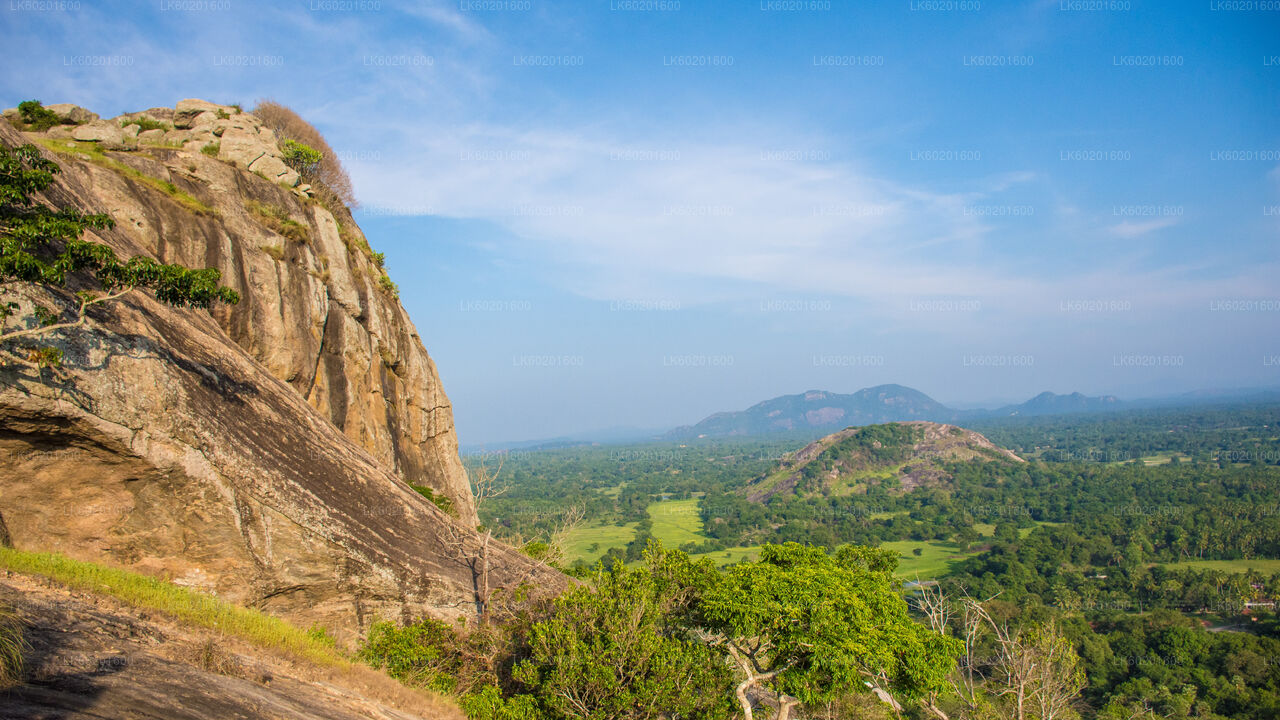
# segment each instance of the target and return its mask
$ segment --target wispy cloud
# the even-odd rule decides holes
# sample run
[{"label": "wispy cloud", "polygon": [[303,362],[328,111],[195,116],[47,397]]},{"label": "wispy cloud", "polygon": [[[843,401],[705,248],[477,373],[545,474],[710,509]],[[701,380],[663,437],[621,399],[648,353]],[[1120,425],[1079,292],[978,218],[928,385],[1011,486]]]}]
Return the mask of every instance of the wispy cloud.
[{"label": "wispy cloud", "polygon": [[1180,220],[1176,217],[1166,217],[1143,221],[1125,221],[1109,226],[1107,229],[1110,234],[1117,237],[1128,239],[1140,237],[1157,231],[1177,225]]}]

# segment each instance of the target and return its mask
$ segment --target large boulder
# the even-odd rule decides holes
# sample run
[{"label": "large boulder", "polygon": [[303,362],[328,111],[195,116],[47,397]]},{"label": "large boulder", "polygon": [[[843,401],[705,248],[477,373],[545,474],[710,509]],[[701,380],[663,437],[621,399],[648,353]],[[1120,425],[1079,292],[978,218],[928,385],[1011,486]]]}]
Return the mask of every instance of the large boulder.
[{"label": "large boulder", "polygon": [[283,184],[289,187],[295,187],[299,181],[301,175],[289,167],[278,157],[265,154],[256,160],[249,166],[249,170],[258,174],[274,182]]},{"label": "large boulder", "polygon": [[247,169],[257,160],[268,153],[269,148],[264,144],[256,131],[236,128],[232,127],[225,130],[220,140],[219,160]]},{"label": "large boulder", "polygon": [[73,130],[72,136],[75,140],[101,143],[108,146],[118,146],[123,144],[125,136],[124,131],[116,122],[109,120],[95,120],[87,124],[79,126]]},{"label": "large boulder", "polygon": [[197,120],[202,114],[208,113],[215,118],[220,111],[223,115],[229,115],[233,109],[228,106],[224,106],[198,99],[185,99],[177,103],[173,119],[176,128],[189,128],[194,126]]},{"label": "large boulder", "polygon": [[99,120],[99,115],[77,105],[66,103],[52,104],[44,107],[49,110],[55,113],[63,120],[77,124],[83,124]]}]

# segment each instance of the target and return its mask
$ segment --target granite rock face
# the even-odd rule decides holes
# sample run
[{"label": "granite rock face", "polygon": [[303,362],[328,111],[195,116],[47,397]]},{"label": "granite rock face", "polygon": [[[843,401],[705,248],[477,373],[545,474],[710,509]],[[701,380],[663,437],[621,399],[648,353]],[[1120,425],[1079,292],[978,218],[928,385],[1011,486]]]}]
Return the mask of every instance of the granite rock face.
[{"label": "granite rock face", "polygon": [[[113,216],[117,225],[96,235],[120,254],[221,269],[223,282],[240,292],[241,304],[207,311],[173,309],[138,291],[92,312],[89,324],[51,340],[66,354],[61,378],[12,365],[0,369],[0,514],[17,548],[51,550],[155,573],[294,618],[357,633],[376,617],[467,616],[477,613],[483,539],[476,535],[474,502],[458,454],[449,402],[433,364],[400,302],[379,285],[381,272],[354,222],[275,182],[203,153],[159,146],[109,154],[111,159],[188,194],[209,210],[196,213],[177,198],[110,167],[79,159],[74,150],[52,154],[63,168],[48,200]],[[494,542],[487,553],[491,590],[529,583],[550,592],[564,586],[564,576]],[[19,298],[22,316],[36,300],[51,307],[63,301],[42,290],[26,289]],[[453,503],[451,517],[408,485],[427,486]],[[0,141],[9,146],[40,139],[0,124]],[[268,215],[286,216],[304,231],[285,238]]]}]

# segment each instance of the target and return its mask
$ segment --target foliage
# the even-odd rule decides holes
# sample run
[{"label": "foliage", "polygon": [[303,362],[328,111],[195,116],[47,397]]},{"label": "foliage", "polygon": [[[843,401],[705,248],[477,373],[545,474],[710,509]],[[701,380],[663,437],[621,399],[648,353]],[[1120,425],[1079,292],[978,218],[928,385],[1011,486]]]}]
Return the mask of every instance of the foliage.
[{"label": "foliage", "polygon": [[591,587],[575,587],[557,599],[552,616],[533,625],[528,635],[529,657],[516,665],[513,675],[523,694],[531,696],[546,718],[728,718],[731,714],[729,672],[708,647],[694,639],[673,610],[681,603],[680,587],[664,581],[648,569],[628,569],[617,563],[611,570],[598,572]]},{"label": "foliage", "polygon": [[301,171],[306,181],[311,184],[318,198],[337,215],[342,207],[353,208],[358,206],[349,176],[337,156],[317,129],[288,107],[270,100],[260,100],[252,112],[269,128],[273,129],[286,144],[292,141],[320,154],[319,160],[307,171]]},{"label": "foliage", "polygon": [[43,132],[54,126],[64,124],[62,118],[56,113],[44,107],[40,101],[31,100],[22,102],[18,106],[19,116],[28,131]]},{"label": "foliage", "polygon": [[317,172],[324,157],[322,152],[302,143],[289,139],[285,139],[282,145],[282,158],[284,163],[301,174],[312,175]]},{"label": "foliage", "polygon": [[758,563],[745,563],[730,568],[723,580],[708,589],[700,607],[707,626],[717,634],[749,679],[759,676],[759,684],[811,705],[864,689],[867,682],[887,692],[913,699],[942,690],[960,649],[958,643],[913,621],[892,577],[897,561],[896,554],[863,547],[844,547],[832,555],[819,548],[790,544],[764,546]]},{"label": "foliage", "polygon": [[458,678],[464,669],[462,654],[457,650],[458,642],[450,628],[443,623],[428,619],[402,627],[382,620],[371,625],[368,636],[357,657],[409,685],[423,687],[440,692],[454,693],[458,688]]},{"label": "foliage", "polygon": [[[13,149],[0,146],[0,283],[19,282],[62,288],[76,275],[95,283],[109,294],[104,297],[86,289],[76,293],[78,304],[74,321],[53,322],[60,314],[42,307],[32,312],[37,322],[35,327],[6,330],[5,326],[14,308],[11,302],[0,316],[0,341],[25,342],[27,338],[83,324],[86,307],[117,298],[133,289],[150,289],[161,302],[182,307],[206,307],[218,301],[235,304],[239,299],[236,292],[219,284],[220,274],[217,269],[192,270],[177,264],[163,264],[141,255],[122,262],[108,245],[80,237],[86,229],[112,228],[112,218],[103,214],[86,215],[71,207],[56,210],[39,203],[33,195],[50,187],[60,166],[42,156],[36,146],[28,145]],[[62,351],[56,348],[22,345],[9,353],[41,369],[61,363]]]},{"label": "foliage", "polygon": [[410,484],[409,487],[430,501],[447,514],[456,517],[456,511],[452,500],[445,495],[436,491],[431,487],[423,485]]},{"label": "foliage", "polygon": [[387,293],[391,298],[399,298],[399,290],[398,286],[389,276],[384,270],[378,277],[378,282],[380,289]]},{"label": "foliage", "polygon": [[220,152],[220,142],[212,142],[204,145],[201,149],[201,153],[207,156],[216,158]]},{"label": "foliage", "polygon": [[127,127],[130,125],[139,125],[139,132],[143,132],[151,130],[168,130],[172,128],[169,123],[149,117],[141,116],[134,118],[127,118],[121,121],[121,127]]}]

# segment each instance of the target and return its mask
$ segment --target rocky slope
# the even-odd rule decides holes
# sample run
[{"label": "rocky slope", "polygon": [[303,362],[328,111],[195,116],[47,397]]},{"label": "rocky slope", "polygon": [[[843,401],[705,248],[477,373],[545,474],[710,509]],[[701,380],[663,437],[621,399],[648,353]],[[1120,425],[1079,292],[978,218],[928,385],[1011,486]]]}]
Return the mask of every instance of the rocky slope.
[{"label": "rocky slope", "polygon": [[[116,227],[96,234],[125,258],[142,253],[166,262],[220,268],[224,282],[241,293],[241,304],[208,312],[174,309],[138,292],[92,312],[87,325],[56,337],[66,361],[59,378],[13,364],[0,369],[0,516],[17,547],[52,550],[159,574],[288,616],[305,625],[316,620],[341,631],[358,631],[376,615],[454,617],[476,613],[486,566],[489,590],[530,582],[546,590],[561,587],[563,577],[496,543],[486,553],[475,531],[475,509],[456,449],[451,410],[435,369],[406,313],[381,281],[381,271],[349,215],[335,216],[287,178],[249,170],[278,148],[253,116],[188,100],[175,108],[146,111],[154,120],[178,125],[149,143],[133,124],[127,137],[81,141],[58,136],[104,137],[99,124],[24,136],[0,122],[0,143],[42,142],[63,168],[48,200],[113,216]],[[31,288],[14,296],[27,316],[34,300],[52,307],[67,301]],[[406,484],[427,486],[452,501],[452,518]],[[228,142],[239,143],[235,158],[221,156]],[[206,149],[210,138],[222,138],[217,153]]]},{"label": "rocky slope", "polygon": [[40,579],[13,575],[0,579],[0,603],[17,611],[25,626],[24,636],[32,649],[26,654],[25,683],[0,691],[0,717],[87,720],[94,718],[131,718],[137,720],[224,720],[228,718],[274,718],[280,720],[374,720],[463,719],[462,713],[442,701],[407,690],[385,676],[368,669],[331,670],[277,655],[220,634],[176,623],[164,617],[140,611],[104,597],[71,593]]},{"label": "rocky slope", "polygon": [[869,485],[892,481],[904,492],[948,480],[945,463],[960,461],[999,462],[1025,462],[1009,450],[1000,448],[978,433],[952,425],[916,421],[849,428],[822,438],[781,459],[775,469],[759,478],[745,489],[749,500],[762,502],[780,494],[846,494],[859,492]]}]

